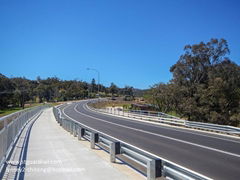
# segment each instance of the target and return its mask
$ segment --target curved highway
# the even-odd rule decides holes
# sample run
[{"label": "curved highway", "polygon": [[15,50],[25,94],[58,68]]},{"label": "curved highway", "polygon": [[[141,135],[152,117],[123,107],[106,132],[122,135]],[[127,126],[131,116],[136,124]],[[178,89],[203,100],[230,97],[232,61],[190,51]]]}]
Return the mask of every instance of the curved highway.
[{"label": "curved highway", "polygon": [[98,113],[88,109],[86,105],[87,101],[82,101],[70,104],[62,108],[63,115],[68,118],[74,119],[86,125],[104,133],[126,142],[149,152],[158,156],[166,159],[197,172],[214,179],[220,179],[235,180],[240,178],[240,140],[235,138],[226,137],[219,135],[211,134],[192,130],[169,127],[136,121],[129,119],[112,116]]}]

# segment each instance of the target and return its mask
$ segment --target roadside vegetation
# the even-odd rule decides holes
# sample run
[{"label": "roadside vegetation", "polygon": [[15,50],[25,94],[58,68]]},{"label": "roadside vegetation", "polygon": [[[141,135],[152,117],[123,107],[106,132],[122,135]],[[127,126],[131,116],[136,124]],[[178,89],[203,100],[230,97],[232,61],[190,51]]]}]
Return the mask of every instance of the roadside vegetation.
[{"label": "roadside vegetation", "polygon": [[19,107],[16,107],[12,108],[4,109],[0,110],[0,117],[5,116],[12,113],[22,110],[23,109]]},{"label": "roadside vegetation", "polygon": [[90,104],[91,107],[92,105],[92,107],[100,109],[100,108],[115,107],[121,107],[125,109],[129,109],[130,108],[132,103],[136,103],[133,101],[128,101],[116,100],[118,101],[114,100],[116,101],[108,100],[110,101],[104,101]]},{"label": "roadside vegetation", "polygon": [[170,71],[173,75],[173,79],[166,83],[161,83],[153,85],[144,96],[147,101],[157,107],[161,111],[166,113],[171,112],[193,121],[207,122],[227,125],[240,126],[240,66],[235,63],[227,57],[230,51],[226,40],[222,39],[211,39],[208,43],[201,42],[198,44],[184,46],[184,54],[180,56],[179,60],[170,69]]},{"label": "roadside vegetation", "polygon": [[[100,84],[96,84],[95,79],[93,79],[91,83],[83,82],[85,81],[71,80],[67,81],[65,80],[61,80],[57,77],[53,77],[45,79],[41,79],[39,76],[36,80],[30,80],[23,77],[15,77],[9,78],[0,73],[0,117],[20,110],[29,107],[45,103],[49,103],[53,105],[57,105],[62,102],[75,100],[79,100],[89,98],[104,97],[108,97],[114,99],[120,96],[126,100],[130,100],[134,99],[135,93],[140,91],[130,86],[126,86],[122,88],[117,87],[113,82],[108,88]],[[99,91],[97,90],[99,85]]]}]

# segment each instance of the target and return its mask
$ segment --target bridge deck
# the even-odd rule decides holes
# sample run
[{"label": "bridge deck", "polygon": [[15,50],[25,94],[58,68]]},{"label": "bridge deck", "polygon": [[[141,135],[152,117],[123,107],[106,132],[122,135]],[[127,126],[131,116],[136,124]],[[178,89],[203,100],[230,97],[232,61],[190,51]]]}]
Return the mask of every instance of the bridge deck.
[{"label": "bridge deck", "polygon": [[[2,179],[25,179],[30,180],[34,179],[38,180],[47,179],[53,179],[61,180],[72,179],[70,180],[79,179],[97,179],[101,180],[112,179],[141,179],[145,177],[135,172],[130,172],[129,168],[124,167],[127,172],[122,171],[123,167],[115,167],[118,166],[126,166],[120,163],[117,165],[111,164],[106,160],[106,156],[100,156],[99,154],[99,150],[91,150],[86,144],[90,145],[83,141],[80,142],[59,126],[54,117],[51,109],[46,109],[38,119],[28,124],[21,136],[12,154],[4,175]],[[93,151],[98,151],[98,153]],[[102,153],[106,152],[101,151]]]}]

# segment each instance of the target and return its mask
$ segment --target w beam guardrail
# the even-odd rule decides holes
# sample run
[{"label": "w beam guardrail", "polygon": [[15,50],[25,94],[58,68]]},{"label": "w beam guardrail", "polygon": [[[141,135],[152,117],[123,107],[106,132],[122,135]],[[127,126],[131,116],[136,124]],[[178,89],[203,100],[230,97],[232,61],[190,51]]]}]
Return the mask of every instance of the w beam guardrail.
[{"label": "w beam guardrail", "polygon": [[0,122],[3,126],[2,125],[2,129],[0,129],[0,173],[6,160],[14,146],[15,143],[26,125],[33,117],[38,115],[43,109],[47,107],[48,106],[39,106],[33,108],[20,111],[1,118],[0,117]]},{"label": "w beam guardrail", "polygon": [[207,177],[195,172],[181,166],[177,164],[160,157],[155,156],[150,153],[136,147],[132,145],[117,139],[106,134],[89,127],[75,120],[62,117],[60,109],[54,107],[53,110],[54,115],[58,123],[67,131],[71,134],[76,137],[77,136],[79,141],[83,138],[90,141],[90,147],[93,149],[96,145],[108,152],[109,152],[110,156],[110,162],[114,163],[117,158],[125,162],[136,169],[147,175],[147,180],[154,180],[160,177],[164,177],[172,179],[186,179],[191,180],[189,179],[202,180],[207,180],[211,179]]},{"label": "w beam guardrail", "polygon": [[169,124],[172,125],[183,126],[189,128],[201,129],[203,130],[219,132],[234,135],[240,135],[240,128],[235,127],[231,126],[214,124],[210,123],[206,123],[191,121],[185,120],[159,112],[155,112],[136,110],[132,110],[122,109],[122,110],[114,108],[106,108],[98,109],[91,107],[88,106],[88,108],[98,112],[106,113],[116,115],[135,118],[152,122]]}]

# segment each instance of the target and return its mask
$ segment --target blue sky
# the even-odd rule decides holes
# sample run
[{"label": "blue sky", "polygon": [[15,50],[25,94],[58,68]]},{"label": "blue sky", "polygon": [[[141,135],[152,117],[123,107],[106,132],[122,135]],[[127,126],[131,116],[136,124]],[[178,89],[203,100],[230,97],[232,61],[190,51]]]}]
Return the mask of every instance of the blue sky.
[{"label": "blue sky", "polygon": [[131,85],[137,88],[146,88],[158,82],[168,82],[172,77],[169,69],[178,59],[183,52],[183,47],[188,44],[195,44],[201,41],[207,41],[211,38],[222,38],[227,39],[231,53],[229,57],[238,64],[240,64],[240,1],[226,0],[203,0],[199,1],[193,0],[108,0],[20,0],[0,0],[0,73],[9,76],[23,76],[30,79],[34,79],[38,76],[43,78],[56,76],[63,80],[76,79],[90,82],[92,78],[97,76],[94,71],[86,71],[87,67],[99,69],[101,82],[108,87],[112,81],[119,86]]}]

